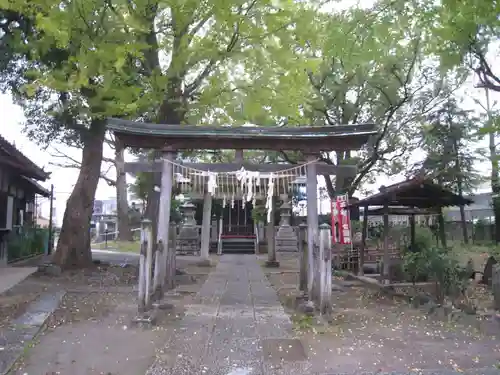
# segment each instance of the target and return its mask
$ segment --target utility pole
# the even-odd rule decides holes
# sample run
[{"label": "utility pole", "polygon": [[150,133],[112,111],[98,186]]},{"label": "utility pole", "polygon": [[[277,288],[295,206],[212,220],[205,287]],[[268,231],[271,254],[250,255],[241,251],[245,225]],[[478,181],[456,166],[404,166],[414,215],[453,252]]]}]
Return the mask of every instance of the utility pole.
[{"label": "utility pole", "polygon": [[50,196],[49,213],[49,227],[48,244],[46,254],[45,253],[46,256],[51,254],[53,249],[53,210],[54,190],[54,186],[55,185],[51,184]]}]

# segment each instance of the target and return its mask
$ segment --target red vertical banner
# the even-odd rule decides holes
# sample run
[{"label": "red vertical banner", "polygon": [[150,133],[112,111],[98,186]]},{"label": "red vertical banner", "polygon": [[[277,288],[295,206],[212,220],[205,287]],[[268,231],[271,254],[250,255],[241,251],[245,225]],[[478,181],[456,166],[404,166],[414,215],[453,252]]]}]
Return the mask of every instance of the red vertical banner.
[{"label": "red vertical banner", "polygon": [[341,244],[351,244],[351,226],[348,205],[348,194],[344,195],[340,195],[336,197],[335,201],[332,201],[332,232],[333,242]]},{"label": "red vertical banner", "polygon": [[331,201],[331,226],[332,240],[332,244],[340,243],[339,242],[339,233],[338,226],[337,222],[339,213],[339,208],[337,200],[336,199]]}]

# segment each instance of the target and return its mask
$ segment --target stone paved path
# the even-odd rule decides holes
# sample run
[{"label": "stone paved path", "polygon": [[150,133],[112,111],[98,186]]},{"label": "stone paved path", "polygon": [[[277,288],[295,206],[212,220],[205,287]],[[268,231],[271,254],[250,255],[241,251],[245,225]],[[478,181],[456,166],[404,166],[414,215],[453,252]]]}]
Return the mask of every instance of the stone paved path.
[{"label": "stone paved path", "polygon": [[[194,300],[193,304],[188,306],[186,313],[164,347],[160,349],[153,364],[145,375],[334,375],[332,371],[315,372],[311,370],[311,362],[318,358],[308,359],[301,342],[294,338],[292,323],[282,307],[274,290],[270,285],[254,255],[224,255],[215,269],[209,276]],[[406,373],[392,372],[391,375],[500,375],[500,369],[488,368],[459,372],[444,370],[430,370]],[[348,371],[351,375],[359,373],[356,367]],[[374,369],[373,374],[384,375]],[[335,364],[335,354],[330,360]]]},{"label": "stone paved path", "polygon": [[292,323],[282,307],[275,292],[268,282],[254,255],[224,255],[197,295],[194,304],[189,306],[180,325],[147,373],[149,375],[167,374],[240,375],[297,375],[307,374],[310,366],[300,341],[293,338]]}]

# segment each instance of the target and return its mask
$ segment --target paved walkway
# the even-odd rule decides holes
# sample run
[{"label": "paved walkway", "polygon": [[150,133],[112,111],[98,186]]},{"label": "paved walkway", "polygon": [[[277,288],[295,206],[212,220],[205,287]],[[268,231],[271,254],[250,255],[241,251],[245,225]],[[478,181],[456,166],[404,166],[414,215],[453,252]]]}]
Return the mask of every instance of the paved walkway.
[{"label": "paved walkway", "polygon": [[292,323],[282,307],[275,292],[268,282],[254,255],[224,255],[215,269],[209,276],[196,297],[195,304],[189,306],[181,322],[181,326],[171,338],[148,371],[148,375],[169,374],[238,375],[306,375],[310,366],[300,341],[293,338]]},{"label": "paved walkway", "polygon": [[4,267],[0,267],[0,294],[10,289],[25,279],[30,275],[37,271],[37,267],[18,267],[6,266]]}]

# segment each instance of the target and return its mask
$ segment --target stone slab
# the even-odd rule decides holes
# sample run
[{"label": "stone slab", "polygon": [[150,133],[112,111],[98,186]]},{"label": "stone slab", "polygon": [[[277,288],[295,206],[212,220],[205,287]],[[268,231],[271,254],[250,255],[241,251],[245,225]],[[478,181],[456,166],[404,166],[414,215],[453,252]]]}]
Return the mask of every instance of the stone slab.
[{"label": "stone slab", "polygon": [[0,374],[8,373],[9,370],[25,351],[27,346],[33,341],[42,329],[45,323],[52,313],[57,309],[66,293],[65,291],[58,291],[43,294],[30,304],[25,313],[16,319],[9,325],[0,331]]},{"label": "stone slab", "polygon": [[306,361],[307,357],[303,345],[299,339],[274,339],[263,339],[262,341],[264,361],[269,362],[279,362],[277,363],[287,362]]}]

